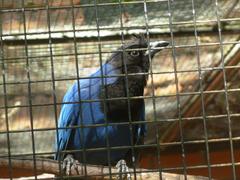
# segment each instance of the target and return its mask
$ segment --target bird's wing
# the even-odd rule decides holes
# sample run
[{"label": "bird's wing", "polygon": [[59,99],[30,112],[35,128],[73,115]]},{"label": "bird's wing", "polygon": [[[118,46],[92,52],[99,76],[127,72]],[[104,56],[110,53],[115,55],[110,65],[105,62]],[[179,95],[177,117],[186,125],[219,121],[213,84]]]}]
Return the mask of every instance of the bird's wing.
[{"label": "bird's wing", "polygon": [[[81,106],[79,103],[80,99],[83,100],[95,100],[99,98],[99,88],[98,88],[102,82],[101,78],[98,77],[101,76],[100,71],[100,70],[95,73],[91,75],[89,79],[81,79],[79,82],[79,89],[78,87],[78,82],[75,82],[72,87],[68,90],[64,97],[63,102],[64,103],[62,106],[61,111],[58,122],[58,135],[57,133],[55,148],[57,152],[56,155],[57,160],[60,156],[59,157],[59,152],[66,150],[69,144],[69,140],[71,139],[71,135],[75,128],[71,128],[72,126],[76,126],[79,121],[78,120],[80,117],[79,113],[80,113]],[[114,82],[116,78],[112,77],[108,78],[105,78],[104,83],[109,84]],[[79,95],[79,91],[80,89],[80,93],[81,97]],[[83,102],[82,105],[84,104]]]},{"label": "bird's wing", "polygon": [[60,156],[59,152],[64,150],[67,148],[68,142],[70,138],[71,134],[73,130],[72,126],[77,125],[77,122],[79,114],[80,109],[79,104],[78,90],[77,88],[78,84],[76,81],[73,86],[68,90],[64,97],[63,102],[64,103],[62,106],[61,111],[58,122],[58,131],[56,138],[56,142],[55,147],[57,152],[56,154],[56,158],[57,160]]},{"label": "bird's wing", "polygon": [[[102,69],[103,70],[100,69],[90,76],[89,79],[82,79],[79,81],[74,83],[72,87],[68,90],[64,97],[63,102],[68,104],[63,104],[62,107],[59,119],[58,126],[58,134],[57,134],[55,147],[57,152],[56,155],[56,159],[59,159],[60,155],[59,153],[67,148],[69,144],[69,140],[71,139],[71,135],[74,130],[71,126],[77,125],[79,117],[80,119],[79,115],[81,107],[79,103],[80,99],[83,100],[95,100],[99,98],[99,88],[102,83],[105,84],[111,84],[115,82],[117,78],[118,77],[106,77],[102,79],[101,77],[102,73],[105,75],[114,75],[116,71],[111,65],[105,64]],[[79,89],[78,87],[78,82],[80,83]],[[80,93],[81,97],[79,97],[79,91],[80,89]]]}]

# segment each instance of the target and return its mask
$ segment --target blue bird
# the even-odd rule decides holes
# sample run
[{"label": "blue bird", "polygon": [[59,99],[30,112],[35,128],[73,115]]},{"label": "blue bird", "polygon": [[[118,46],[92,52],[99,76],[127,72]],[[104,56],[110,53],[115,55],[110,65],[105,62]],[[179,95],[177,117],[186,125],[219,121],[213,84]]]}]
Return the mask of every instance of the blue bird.
[{"label": "blue bird", "polygon": [[[129,122],[145,121],[145,108],[143,96],[144,88],[146,86],[151,58],[164,47],[168,45],[168,42],[164,41],[151,42],[149,45],[144,36],[139,35],[132,41],[113,52],[109,59],[94,73],[87,78],[78,80],[68,90],[63,99],[63,103],[60,114],[58,124],[58,133],[55,144],[56,152],[55,159],[67,161],[67,163],[72,162],[76,160],[80,162],[88,164],[103,165],[115,164],[122,159],[126,159],[128,155],[132,156],[131,146],[143,143],[143,138],[146,132],[146,125],[143,123],[129,125]],[[108,146],[113,148],[108,151]]]}]

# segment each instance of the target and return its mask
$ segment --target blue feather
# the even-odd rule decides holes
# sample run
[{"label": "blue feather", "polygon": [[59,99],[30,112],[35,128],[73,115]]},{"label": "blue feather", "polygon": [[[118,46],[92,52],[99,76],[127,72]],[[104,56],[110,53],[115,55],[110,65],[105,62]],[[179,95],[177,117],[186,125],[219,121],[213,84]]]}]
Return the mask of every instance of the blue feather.
[{"label": "blue feather", "polygon": [[[129,125],[116,125],[95,127],[73,128],[68,127],[83,125],[88,126],[106,123],[106,118],[103,112],[99,101],[85,102],[79,103],[81,96],[81,100],[100,100],[99,93],[103,82],[105,85],[114,84],[118,77],[107,77],[102,79],[96,77],[101,77],[102,74],[110,76],[119,75],[119,70],[109,64],[105,64],[98,71],[91,75],[89,79],[82,79],[77,82],[77,80],[64,96],[63,103],[68,103],[62,105],[62,107],[59,119],[58,132],[58,138],[56,141],[57,158],[59,158],[59,152],[69,149],[81,150],[82,149],[107,147],[107,136],[110,147],[123,146],[131,146],[131,135]],[[107,151],[103,150],[101,151],[92,151],[85,154],[86,162],[92,164],[108,164]],[[111,150],[110,155],[110,162],[115,162],[124,157],[130,149],[124,148],[126,149],[115,150]],[[137,127],[134,136],[141,137],[145,132],[145,125],[136,125]],[[144,104],[142,105],[143,110],[138,120],[143,121],[145,119]],[[75,158],[83,162],[82,153],[75,153]],[[113,120],[109,119],[107,120],[110,122]],[[78,89],[80,89],[80,93],[79,95]]]}]

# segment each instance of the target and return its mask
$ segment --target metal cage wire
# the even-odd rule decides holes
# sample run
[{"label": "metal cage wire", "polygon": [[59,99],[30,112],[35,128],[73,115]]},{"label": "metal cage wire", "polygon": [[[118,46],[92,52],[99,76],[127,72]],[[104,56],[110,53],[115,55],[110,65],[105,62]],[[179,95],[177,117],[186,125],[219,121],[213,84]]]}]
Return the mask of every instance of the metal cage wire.
[{"label": "metal cage wire", "polygon": [[[131,137],[131,146],[121,147],[110,147],[108,133],[106,135],[106,147],[76,150],[66,150],[66,152],[83,152],[83,161],[85,176],[88,176],[85,155],[88,151],[95,151],[106,150],[108,155],[108,163],[110,179],[112,180],[110,152],[119,149],[131,149],[134,157],[137,150],[142,151],[142,159],[146,158],[147,149],[156,149],[156,153],[150,154],[157,159],[157,164],[151,172],[159,172],[159,178],[163,179],[162,172],[181,172],[186,180],[190,170],[207,169],[205,174],[209,179],[217,177],[213,172],[213,168],[224,167],[231,168],[227,175],[233,179],[238,179],[239,159],[234,151],[240,137],[233,126],[233,119],[239,119],[240,112],[231,110],[231,93],[239,93],[240,87],[236,86],[232,87],[231,78],[239,83],[239,31],[238,27],[240,20],[238,11],[240,7],[238,0],[228,4],[224,1],[215,0],[210,3],[214,9],[212,17],[204,16],[199,20],[202,3],[198,0],[190,0],[186,2],[191,19],[176,19],[176,13],[179,4],[180,9],[178,13],[187,9],[181,9],[181,2],[169,0],[119,1],[93,1],[86,3],[74,0],[68,2],[47,0],[41,3],[34,1],[21,0],[20,2],[1,0],[1,26],[0,30],[1,46],[1,63],[2,79],[0,83],[1,90],[0,111],[4,114],[1,118],[0,140],[5,141],[5,146],[0,152],[0,158],[9,158],[9,178],[13,178],[11,160],[17,157],[32,157],[35,179],[39,178],[36,172],[36,158],[40,156],[53,156],[56,152],[51,149],[39,150],[39,140],[36,133],[53,132],[58,136],[59,127],[57,128],[60,106],[64,104],[80,104],[86,102],[103,102],[103,110],[105,115],[107,111],[106,101],[126,100],[128,105],[128,116],[129,122],[121,122],[115,123],[109,122],[106,116],[104,124],[86,125],[81,123],[79,126],[65,127],[73,129],[94,128],[102,126],[106,127],[117,124],[122,125],[129,125],[132,138],[133,130],[133,125],[138,124],[152,125],[155,133],[152,139],[156,139],[154,143],[138,145],[134,144]],[[173,61],[168,64],[153,62],[148,73],[149,79],[146,92],[143,96],[129,97],[128,77],[145,74],[137,73],[128,74],[125,63],[125,73],[115,76],[105,76],[102,67],[107,57],[119,47],[127,43],[131,33],[145,33],[148,43],[154,39],[161,39],[168,40],[171,45],[161,52],[158,59],[165,58]],[[126,97],[108,98],[105,91],[103,99],[82,100],[80,91],[82,86],[77,82],[79,102],[61,102],[63,95],[74,80],[94,78],[100,78],[102,85],[106,84],[103,80],[110,77],[125,77]],[[147,121],[135,121],[131,119],[131,112],[130,108],[132,99],[144,99],[151,110],[147,117]],[[230,161],[225,162],[213,163],[211,151],[213,151],[211,143],[219,143],[229,143]],[[165,148],[170,148],[180,146],[180,165],[164,167],[162,160]],[[189,165],[188,145],[196,146],[204,143],[204,156],[207,160],[203,163]],[[12,150],[14,140],[12,134],[20,134],[25,133],[30,135],[31,149],[18,153],[18,149]],[[211,135],[213,130],[209,130],[208,122],[223,118],[225,123],[228,136],[216,135]],[[208,105],[211,100],[223,94],[224,107],[223,114],[209,114]],[[42,109],[47,107],[51,121],[47,126],[38,127],[36,119],[35,108]],[[117,22],[112,19],[112,23],[104,23],[111,18],[102,17],[103,10],[100,8],[114,8],[118,10],[119,17],[118,26],[113,24]],[[26,112],[21,114],[30,121],[24,128],[19,125],[12,126],[14,121],[27,121],[12,117],[15,109]],[[196,121],[202,131],[201,138],[188,138],[186,134]],[[80,8],[83,11],[90,8],[92,13],[90,25],[87,27],[87,15],[84,24],[79,25]],[[195,65],[184,65],[182,68],[180,55],[185,54],[193,53],[189,57],[195,58]],[[141,12],[143,23],[136,22],[140,16],[132,14],[129,21],[127,7],[142,7],[137,11]],[[42,87],[35,87],[40,83],[47,87],[43,92],[47,94],[45,99],[36,103],[34,98]],[[181,84],[183,77],[194,73],[191,83],[191,89],[184,90]],[[153,6],[161,6],[165,8],[159,17],[164,17],[167,21],[154,21],[159,16],[153,16],[154,10]],[[92,68],[93,65],[95,69],[100,67],[101,75],[97,77],[88,77],[88,73],[84,69]],[[170,98],[172,103],[169,107],[175,107],[167,111],[176,113],[162,115],[160,110],[163,103],[170,104]],[[202,59],[210,53],[215,54],[216,63],[208,64]],[[157,88],[166,87],[174,86],[174,92],[158,92]],[[187,111],[198,101],[196,113],[189,117]],[[217,77],[221,78],[215,88],[208,88]],[[138,173],[137,165],[133,162],[134,179]],[[59,73],[62,66],[73,74]],[[24,98],[19,95],[14,95],[18,89],[23,90]],[[169,129],[164,132],[158,127],[161,123]],[[38,29],[31,28],[31,23],[36,20]],[[58,25],[59,22],[70,23],[65,28]],[[34,66],[39,68],[42,74],[33,71]],[[204,48],[213,50],[201,55]],[[228,12],[223,12],[221,5],[227,7]],[[158,69],[161,65],[165,67],[162,71]],[[93,34],[87,37],[80,34]],[[61,12],[67,16],[61,18]],[[19,22],[19,27],[12,25]],[[59,161],[59,169],[61,169],[61,161]],[[156,89],[156,82],[160,84]],[[162,81],[161,76],[167,79]],[[165,76],[171,76],[170,80]],[[17,14],[21,17],[16,19]],[[17,53],[12,56],[11,52]],[[235,106],[240,104],[236,101]],[[231,55],[233,49],[235,54]],[[145,49],[134,50],[144,51]],[[185,41],[180,39],[185,37]],[[150,45],[146,48],[150,50]],[[113,31],[110,35],[106,34]]]}]

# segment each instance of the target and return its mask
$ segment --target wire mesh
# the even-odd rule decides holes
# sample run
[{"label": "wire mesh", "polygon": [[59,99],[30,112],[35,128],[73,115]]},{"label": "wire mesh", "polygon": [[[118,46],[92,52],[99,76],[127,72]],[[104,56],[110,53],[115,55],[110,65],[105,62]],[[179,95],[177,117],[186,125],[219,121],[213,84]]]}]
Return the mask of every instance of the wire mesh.
[{"label": "wire mesh", "polygon": [[[96,129],[100,127],[123,126],[128,126],[131,140],[130,145],[111,147],[108,127],[105,134],[106,146],[90,148],[84,146],[80,149],[66,149],[65,153],[81,153],[85,177],[90,176],[87,172],[88,163],[86,157],[88,152],[97,153],[106,150],[106,156],[110,179],[113,179],[111,154],[119,150],[124,151],[128,149],[132,155],[133,178],[137,180],[137,174],[141,173],[138,168],[143,167],[150,171],[159,173],[159,179],[163,179],[164,172],[181,173],[186,180],[190,174],[205,176],[209,178],[239,179],[239,121],[240,113],[239,108],[240,101],[239,70],[240,48],[239,44],[240,8],[239,0],[231,1],[217,0],[213,1],[187,0],[182,1],[164,0],[124,1],[100,0],[96,1],[72,0],[67,1],[57,0],[48,0],[44,1],[30,0],[12,1],[2,0],[0,12],[1,67],[2,77],[0,81],[0,141],[3,145],[0,149],[0,158],[8,158],[9,164],[8,175],[11,180],[14,176],[11,160],[18,157],[31,157],[33,161],[33,176],[37,180],[36,157],[52,158],[59,151],[54,149],[54,139],[62,130],[73,129],[80,129],[83,135],[85,128]],[[82,121],[69,127],[57,128],[59,114],[63,105],[78,105],[80,109],[79,117],[84,110],[83,105],[90,102],[92,107],[95,102],[102,103],[102,112],[106,115],[108,111],[108,102],[124,101],[128,102],[126,104],[128,110],[127,121],[115,122],[104,115],[104,123],[86,124]],[[119,52],[124,54],[133,51],[151,51],[150,41],[163,40],[169,41],[170,45],[157,54],[152,60],[148,72],[136,73],[128,73],[126,59],[123,55],[122,59],[124,70],[121,74],[106,75],[103,66],[113,53]],[[113,78],[124,79],[125,97],[109,97],[108,90],[103,88],[103,98],[83,99],[81,95],[82,87],[81,80],[89,80],[90,83],[99,78],[102,86],[107,85],[107,79]],[[130,96],[129,77],[148,75],[148,79],[143,95]],[[132,34],[144,34],[149,45],[145,48],[119,49],[129,43]],[[137,100],[144,100],[146,109],[145,120],[136,120],[132,118],[131,103]],[[147,133],[142,144],[134,144],[134,128],[147,124]],[[67,90],[76,81],[78,101],[62,102],[63,97]],[[96,70],[101,70],[98,76],[90,77]],[[62,162],[58,160],[60,172]],[[83,140],[83,136],[79,134],[79,139]]]}]

